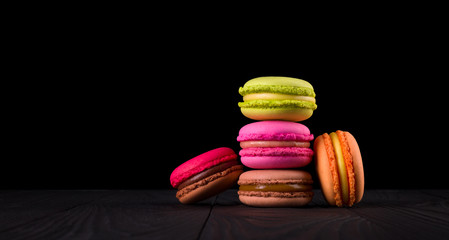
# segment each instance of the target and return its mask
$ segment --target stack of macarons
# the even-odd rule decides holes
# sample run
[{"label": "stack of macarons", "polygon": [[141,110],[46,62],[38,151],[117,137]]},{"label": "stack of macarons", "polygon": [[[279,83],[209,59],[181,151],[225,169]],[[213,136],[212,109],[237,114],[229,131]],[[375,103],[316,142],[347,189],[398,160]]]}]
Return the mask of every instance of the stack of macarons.
[{"label": "stack of macarons", "polygon": [[306,126],[297,122],[310,118],[317,107],[315,100],[315,93],[313,87],[306,81],[299,79],[284,77],[260,77],[248,81],[239,91],[245,101],[239,103],[243,115],[251,119],[263,121],[251,123],[242,127],[237,138],[242,149],[239,153],[243,165],[256,170],[245,171],[240,177],[238,183],[240,187],[238,192],[240,201],[247,205],[261,207],[282,207],[303,206],[310,202],[313,196],[311,175],[306,171],[296,169],[305,166],[311,162],[313,155],[310,142],[315,138]]},{"label": "stack of macarons", "polygon": [[257,121],[246,125],[241,128],[237,139],[240,143],[241,149],[239,153],[243,165],[254,170],[243,172],[243,166],[237,161],[238,157],[232,149],[224,147],[212,150],[193,158],[182,164],[173,171],[170,177],[172,186],[178,189],[176,196],[181,203],[188,204],[200,201],[215,195],[229,188],[237,183],[240,185],[238,193],[240,201],[246,205],[260,207],[290,207],[303,206],[309,203],[313,198],[312,185],[313,181],[310,173],[300,169],[310,163],[315,156],[315,166],[324,197],[330,205],[343,206],[351,206],[361,200],[364,190],[364,174],[362,160],[359,147],[354,137],[348,132],[339,130],[329,134],[325,133],[315,139],[313,146],[313,151],[311,142],[315,138],[306,126],[297,122],[310,118],[317,107],[314,90],[311,84],[304,80],[286,77],[260,77],[248,81],[238,91],[243,97],[243,102],[238,103],[244,116]]}]

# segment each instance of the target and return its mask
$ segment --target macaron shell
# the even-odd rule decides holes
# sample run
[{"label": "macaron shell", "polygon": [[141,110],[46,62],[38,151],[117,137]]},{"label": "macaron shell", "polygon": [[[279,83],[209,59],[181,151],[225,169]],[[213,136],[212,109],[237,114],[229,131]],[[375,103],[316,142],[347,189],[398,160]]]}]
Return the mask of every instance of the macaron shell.
[{"label": "macaron shell", "polygon": [[208,198],[218,194],[228,189],[237,183],[238,178],[243,172],[243,170],[238,170],[229,173],[214,180],[210,181],[206,178],[204,182],[191,184],[193,185],[196,184],[199,186],[192,186],[193,190],[190,191],[184,195],[182,197],[178,198],[181,203],[185,204],[189,204],[204,200]]},{"label": "macaron shell", "polygon": [[263,92],[272,93],[279,93],[295,95],[303,95],[316,97],[312,85],[308,82],[304,80],[295,78],[275,76],[266,76],[252,79],[246,82],[243,87],[239,88],[239,93],[243,96],[252,93],[259,93]]},{"label": "macaron shell", "polygon": [[243,196],[239,195],[239,200],[243,203],[249,206],[260,207],[298,207],[306,205],[312,200],[313,194],[310,196],[308,196],[296,198],[292,198],[272,197],[267,197],[247,196]]},{"label": "macaron shell", "polygon": [[240,129],[238,138],[236,139],[240,142],[245,141],[257,140],[270,141],[310,141],[314,138],[309,129],[304,125],[299,123],[284,121],[262,121],[248,124],[244,126]]},{"label": "macaron shell", "polygon": [[214,149],[197,156],[185,162],[176,168],[172,173],[170,177],[170,181],[173,187],[176,188],[184,181],[193,176],[205,170],[222,163],[225,162],[234,160],[238,157],[232,149],[225,147]]},{"label": "macaron shell", "polygon": [[245,148],[240,151],[241,161],[245,166],[256,169],[274,169],[295,168],[302,167],[307,165],[311,162],[313,154],[312,150],[308,148],[284,147],[275,147],[273,148]]},{"label": "macaron shell", "polygon": [[242,167],[243,169],[243,166],[239,164],[237,160],[233,161],[231,161],[220,164],[211,168],[205,170],[191,177],[183,182],[178,186],[178,190],[180,190],[187,186],[188,186],[203,179],[213,175],[217,173],[222,172],[230,168],[233,169],[233,168]]},{"label": "macaron shell", "polygon": [[304,80],[296,78],[287,77],[275,76],[266,76],[262,77],[258,77],[250,80],[245,83],[244,87],[263,85],[274,85],[274,86],[278,85],[294,87],[304,87],[313,89],[312,85],[308,82]]},{"label": "macaron shell", "polygon": [[328,204],[332,205],[336,205],[335,195],[334,188],[337,188],[336,191],[340,192],[339,186],[334,185],[333,176],[332,177],[329,161],[327,154],[326,147],[325,147],[323,135],[320,135],[315,139],[314,144],[315,161],[316,169],[320,182],[322,192]]},{"label": "macaron shell", "polygon": [[251,119],[258,120],[281,120],[297,122],[305,120],[311,117],[313,113],[313,109],[303,108],[240,108],[243,115]]},{"label": "macaron shell", "polygon": [[[353,158],[350,152],[350,148],[348,142],[346,138],[346,132],[339,130],[338,129],[335,133],[337,136],[339,140],[341,147],[341,152],[343,156],[345,168],[347,173],[348,195],[347,194],[348,199],[346,203],[345,204],[349,206],[352,206],[355,202],[355,179],[353,165]],[[342,193],[344,192],[342,188]]]},{"label": "macaron shell", "polygon": [[365,183],[364,176],[364,172],[361,154],[360,149],[357,142],[351,133],[347,132],[344,132],[345,135],[348,142],[351,154],[353,158],[353,164],[355,179],[355,203],[360,202],[363,196],[364,192],[364,187]]}]

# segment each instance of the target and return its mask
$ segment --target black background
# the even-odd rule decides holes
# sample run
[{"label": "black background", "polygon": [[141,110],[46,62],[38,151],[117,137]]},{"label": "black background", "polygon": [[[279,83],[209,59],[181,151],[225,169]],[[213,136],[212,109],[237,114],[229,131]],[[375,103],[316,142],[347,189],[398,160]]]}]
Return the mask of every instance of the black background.
[{"label": "black background", "polygon": [[[268,19],[242,23],[224,15],[213,20],[214,12],[206,16],[179,19],[136,17],[126,21],[104,18],[83,22],[68,20],[58,24],[54,19],[21,23],[21,30],[11,35],[6,76],[11,80],[11,86],[3,90],[7,91],[4,113],[4,153],[1,169],[0,188],[170,188],[169,175],[178,165],[197,155],[214,148],[225,146],[240,151],[236,138],[240,127],[254,121],[244,117],[236,104],[242,100],[237,89],[247,81],[258,76],[286,76],[304,79],[314,85],[318,108],[310,119],[303,122],[315,136],[338,130],[347,130],[357,138],[362,153],[367,188],[447,188],[445,178],[447,157],[444,152],[447,143],[445,86],[447,78],[444,50],[439,30],[412,18],[382,21],[376,14],[361,20],[343,16],[318,23],[319,18],[288,18],[276,23]],[[305,169],[315,174],[312,164]]]}]

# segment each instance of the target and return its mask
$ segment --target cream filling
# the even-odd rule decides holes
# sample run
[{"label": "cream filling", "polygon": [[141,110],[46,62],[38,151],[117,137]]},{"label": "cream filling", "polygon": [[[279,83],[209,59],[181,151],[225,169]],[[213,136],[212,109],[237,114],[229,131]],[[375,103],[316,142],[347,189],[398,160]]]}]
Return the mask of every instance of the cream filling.
[{"label": "cream filling", "polygon": [[255,191],[274,192],[291,192],[308,191],[312,191],[312,185],[300,184],[258,184],[256,185],[241,185],[239,188],[240,191]]},{"label": "cream filling", "polygon": [[314,97],[308,96],[303,96],[293,95],[274,93],[252,93],[254,94],[249,94],[244,96],[243,99],[244,101],[257,100],[295,100],[311,102],[316,103],[316,99]]},{"label": "cream filling", "polygon": [[254,141],[246,141],[240,142],[240,144],[241,148],[245,148],[264,147],[296,147],[309,148],[310,146],[310,142],[289,141],[261,141],[256,140]]}]

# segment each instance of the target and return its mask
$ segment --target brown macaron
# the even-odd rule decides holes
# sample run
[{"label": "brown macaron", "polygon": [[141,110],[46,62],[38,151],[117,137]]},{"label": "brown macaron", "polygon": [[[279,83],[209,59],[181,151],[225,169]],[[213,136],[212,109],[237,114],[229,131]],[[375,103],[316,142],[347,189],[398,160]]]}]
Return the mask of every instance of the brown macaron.
[{"label": "brown macaron", "polygon": [[238,183],[240,187],[238,192],[240,201],[248,206],[263,207],[292,207],[303,206],[307,204],[311,201],[313,196],[312,187],[312,177],[308,172],[299,170],[254,170],[241,173]]}]

